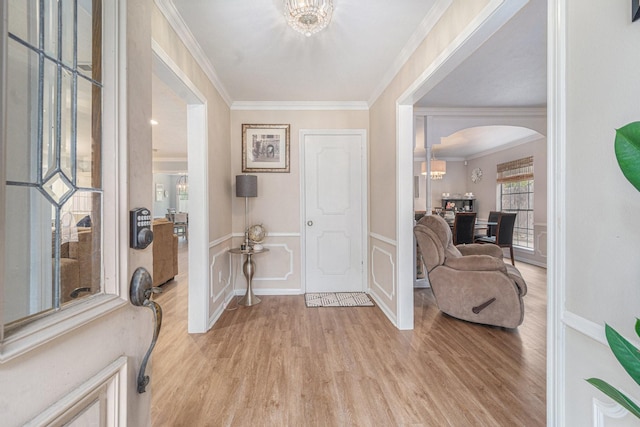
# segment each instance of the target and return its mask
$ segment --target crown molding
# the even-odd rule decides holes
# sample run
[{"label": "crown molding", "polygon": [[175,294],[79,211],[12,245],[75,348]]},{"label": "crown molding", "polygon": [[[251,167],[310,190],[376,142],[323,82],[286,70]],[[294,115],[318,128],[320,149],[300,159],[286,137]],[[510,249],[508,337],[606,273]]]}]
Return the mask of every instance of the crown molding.
[{"label": "crown molding", "polygon": [[379,97],[389,85],[397,74],[424,40],[451,5],[454,0],[437,0],[436,3],[422,21],[398,55],[393,63],[387,71],[378,85],[372,94],[368,102],[369,106],[373,105]]},{"label": "crown molding", "polygon": [[153,157],[152,160],[154,162],[184,162],[188,161],[188,157],[186,156],[182,156],[178,157]]},{"label": "crown molding", "polygon": [[194,36],[186,24],[171,0],[154,0],[155,4],[166,19],[195,60],[202,69],[225,102],[227,106],[231,106],[232,100],[214,68]]},{"label": "crown molding", "polygon": [[310,110],[337,110],[341,111],[350,110],[368,110],[369,108],[367,103],[363,101],[342,102],[322,101],[294,101],[290,102],[286,101],[236,101],[231,104],[231,110],[291,110],[295,111]]},{"label": "crown molding", "polygon": [[490,107],[480,107],[476,108],[414,108],[414,116],[427,116],[432,117],[436,116],[441,117],[445,116],[452,117],[459,117],[468,116],[481,117],[485,116],[490,117],[495,116],[524,117],[546,117],[547,113],[546,107]]}]

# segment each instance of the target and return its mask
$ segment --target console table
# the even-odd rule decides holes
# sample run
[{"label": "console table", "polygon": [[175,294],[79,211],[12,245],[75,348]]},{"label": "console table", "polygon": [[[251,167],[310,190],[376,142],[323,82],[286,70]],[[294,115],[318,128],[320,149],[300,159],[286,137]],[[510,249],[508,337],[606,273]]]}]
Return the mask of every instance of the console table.
[{"label": "console table", "polygon": [[259,250],[234,248],[228,251],[232,254],[245,255],[245,261],[243,265],[243,272],[247,282],[247,290],[245,296],[237,303],[244,306],[254,306],[262,301],[254,295],[252,288],[252,279],[255,272],[255,263],[251,256],[270,251],[269,249],[263,248]]}]

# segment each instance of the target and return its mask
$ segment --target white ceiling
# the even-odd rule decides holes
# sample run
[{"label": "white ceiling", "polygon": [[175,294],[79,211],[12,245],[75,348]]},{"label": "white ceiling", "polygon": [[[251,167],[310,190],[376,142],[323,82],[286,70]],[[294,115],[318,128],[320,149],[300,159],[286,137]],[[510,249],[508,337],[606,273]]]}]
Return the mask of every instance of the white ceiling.
[{"label": "white ceiling", "polygon": [[547,9],[546,0],[531,0],[518,13],[468,58],[420,100],[416,103],[416,107],[440,108],[445,107],[469,108],[486,107],[546,107],[546,34],[547,30],[546,19]]},{"label": "white ceiling", "polygon": [[187,160],[187,107],[186,102],[182,99],[154,73],[152,80],[152,118],[158,122],[157,124],[152,126],[153,154],[153,159],[178,160]]},{"label": "white ceiling", "polygon": [[434,147],[434,155],[439,158],[446,159],[463,159],[467,160],[472,158],[480,153],[486,154],[500,148],[504,148],[536,140],[540,138],[540,134],[534,130],[523,127],[507,126],[484,126],[468,128],[457,132],[447,137],[442,139],[440,145]]},{"label": "white ceiling", "polygon": [[393,69],[394,63],[435,4],[443,0],[334,0],[333,18],[326,29],[310,37],[306,37],[290,28],[285,21],[282,0],[163,0],[171,1],[207,57],[232,101],[327,101],[338,102],[369,101],[388,72]]},{"label": "white ceiling", "polygon": [[[281,0],[156,0],[163,11],[171,11],[190,33],[222,88],[223,95],[232,103],[254,102],[355,102],[370,104],[395,74],[405,59],[424,37],[434,18],[440,14],[444,0],[334,0],[334,17],[326,29],[310,37],[297,33],[286,25]],[[516,16],[499,30],[472,55],[417,103],[416,107],[440,108],[511,107],[546,107],[546,0],[530,0]],[[475,149],[487,150],[504,138],[488,137],[486,131],[467,131],[463,138],[478,142]],[[154,89],[154,116],[159,109],[157,104],[162,102],[164,110],[169,109],[168,97]],[[176,137],[160,143],[165,147],[158,152],[175,148]],[[169,137],[169,132],[157,132],[154,128],[154,148],[158,137]],[[502,136],[513,133],[505,129]],[[466,156],[474,154],[467,149]]]}]

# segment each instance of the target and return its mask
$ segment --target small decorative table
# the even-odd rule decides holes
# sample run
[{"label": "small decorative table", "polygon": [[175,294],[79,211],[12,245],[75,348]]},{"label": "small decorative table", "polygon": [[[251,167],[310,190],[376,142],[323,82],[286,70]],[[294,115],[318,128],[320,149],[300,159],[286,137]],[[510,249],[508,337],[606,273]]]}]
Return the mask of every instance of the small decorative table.
[{"label": "small decorative table", "polygon": [[269,249],[263,248],[259,250],[249,249],[233,248],[228,251],[232,254],[245,255],[245,261],[243,265],[243,272],[247,282],[247,290],[245,296],[237,303],[244,306],[254,306],[262,301],[254,295],[252,288],[252,279],[256,268],[255,263],[251,256],[270,251]]}]

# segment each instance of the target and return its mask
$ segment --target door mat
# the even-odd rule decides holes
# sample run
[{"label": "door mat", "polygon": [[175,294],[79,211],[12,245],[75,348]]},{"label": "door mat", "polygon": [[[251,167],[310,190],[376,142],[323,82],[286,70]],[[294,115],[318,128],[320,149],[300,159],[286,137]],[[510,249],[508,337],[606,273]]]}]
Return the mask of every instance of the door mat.
[{"label": "door mat", "polygon": [[305,294],[305,303],[307,307],[372,307],[374,304],[365,292],[351,292],[347,293],[333,292],[324,292],[322,293],[309,293]]}]

